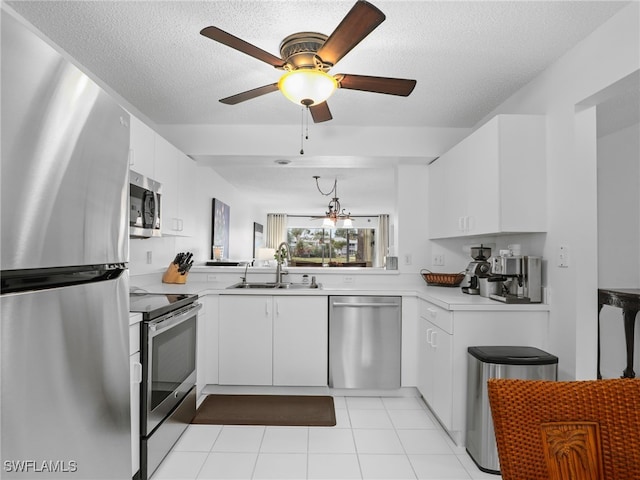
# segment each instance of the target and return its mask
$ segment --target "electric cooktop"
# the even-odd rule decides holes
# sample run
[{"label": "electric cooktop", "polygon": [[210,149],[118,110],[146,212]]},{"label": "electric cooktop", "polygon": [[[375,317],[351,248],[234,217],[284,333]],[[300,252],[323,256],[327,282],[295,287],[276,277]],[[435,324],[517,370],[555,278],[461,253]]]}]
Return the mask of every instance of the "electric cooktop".
[{"label": "electric cooktop", "polygon": [[141,293],[130,293],[130,312],[139,313],[143,313],[143,321],[151,320],[170,312],[179,309],[196,301],[199,296],[194,294],[163,294]]}]

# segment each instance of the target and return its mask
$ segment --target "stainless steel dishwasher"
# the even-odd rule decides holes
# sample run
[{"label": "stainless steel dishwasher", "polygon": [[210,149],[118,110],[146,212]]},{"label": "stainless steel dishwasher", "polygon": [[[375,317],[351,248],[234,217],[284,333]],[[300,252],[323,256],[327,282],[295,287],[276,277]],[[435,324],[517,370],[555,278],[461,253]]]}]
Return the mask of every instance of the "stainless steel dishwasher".
[{"label": "stainless steel dishwasher", "polygon": [[329,386],[335,388],[391,389],[400,387],[401,339],[401,297],[379,296],[329,296]]}]

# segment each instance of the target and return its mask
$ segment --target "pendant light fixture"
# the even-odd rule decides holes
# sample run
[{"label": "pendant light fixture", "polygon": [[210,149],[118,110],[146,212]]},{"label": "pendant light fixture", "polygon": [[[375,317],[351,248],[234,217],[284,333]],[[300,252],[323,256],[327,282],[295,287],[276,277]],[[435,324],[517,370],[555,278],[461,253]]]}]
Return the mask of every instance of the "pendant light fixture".
[{"label": "pendant light fixture", "polygon": [[346,209],[342,208],[342,207],[337,196],[337,179],[334,180],[333,188],[327,193],[323,192],[319,185],[319,176],[313,176],[316,182],[317,189],[322,195],[327,196],[333,195],[328,205],[328,210],[323,217],[317,217],[323,219],[323,227],[330,228],[336,228],[339,222],[342,228],[353,228],[353,221],[350,216],[350,212],[346,212]]}]

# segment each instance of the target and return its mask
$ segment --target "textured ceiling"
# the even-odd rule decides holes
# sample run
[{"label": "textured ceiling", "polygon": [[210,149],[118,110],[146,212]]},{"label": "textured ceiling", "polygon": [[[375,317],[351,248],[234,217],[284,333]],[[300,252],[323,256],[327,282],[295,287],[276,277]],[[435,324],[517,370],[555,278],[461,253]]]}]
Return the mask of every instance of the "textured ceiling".
[{"label": "textured ceiling", "polygon": [[[353,5],[354,0],[298,1],[233,1],[25,1],[7,3],[153,121],[160,124],[271,124],[275,123],[294,124],[299,121],[299,110],[277,92],[234,106],[220,104],[217,99],[277,81],[281,72],[262,62],[199,35],[201,29],[212,24],[278,56],[281,39],[297,31],[315,31],[330,34]],[[409,98],[340,90],[330,100],[335,125],[418,125],[440,127],[471,127],[486,114],[615,13],[626,2],[602,1],[463,2],[378,0],[373,3],[385,13],[387,19],[333,68],[331,73],[352,73],[417,79],[417,87]]]},{"label": "textured ceiling", "polygon": [[[233,106],[221,104],[218,99],[277,81],[281,72],[257,60],[199,35],[201,29],[212,24],[279,57],[280,40],[297,31],[317,31],[329,35],[353,5],[355,0],[220,1],[11,1],[5,2],[143,114],[156,124],[213,124],[250,125],[299,124],[301,110],[276,92]],[[386,14],[386,20],[348,54],[329,73],[348,73],[417,79],[416,89],[406,98],[339,89],[329,101],[333,119],[330,126],[410,126],[470,128],[628,3],[612,1],[498,1],[372,0]],[[211,165],[234,185],[256,195],[264,204],[275,205],[285,202],[305,208],[296,190],[315,191],[312,175],[339,179],[344,202],[391,205],[394,188],[393,162],[384,167],[359,159],[340,159],[334,163],[310,158],[283,168],[274,168],[273,159],[243,157],[240,145],[237,158],[202,157],[197,160]],[[359,185],[369,186],[364,191],[355,195]],[[280,187],[275,195],[272,186],[276,181]],[[318,193],[315,204],[325,201]]]}]

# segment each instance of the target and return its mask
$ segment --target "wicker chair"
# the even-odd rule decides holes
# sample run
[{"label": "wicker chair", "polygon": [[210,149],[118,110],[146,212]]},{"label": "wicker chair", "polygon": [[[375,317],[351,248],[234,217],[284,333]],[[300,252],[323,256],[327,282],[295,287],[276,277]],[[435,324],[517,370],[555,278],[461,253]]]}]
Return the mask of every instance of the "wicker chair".
[{"label": "wicker chair", "polygon": [[489,379],[488,392],[492,414],[501,472],[503,480],[640,480],[640,379],[621,379],[563,382],[504,379]]}]

